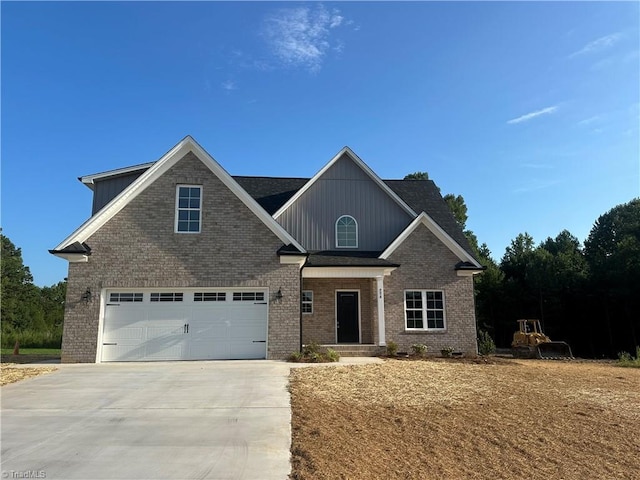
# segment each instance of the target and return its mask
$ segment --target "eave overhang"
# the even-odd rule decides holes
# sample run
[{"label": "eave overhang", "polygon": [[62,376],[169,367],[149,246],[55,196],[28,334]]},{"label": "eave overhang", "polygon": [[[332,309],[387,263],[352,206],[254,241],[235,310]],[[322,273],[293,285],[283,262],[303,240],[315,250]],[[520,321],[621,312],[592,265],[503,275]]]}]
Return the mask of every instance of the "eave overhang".
[{"label": "eave overhang", "polygon": [[391,272],[397,268],[396,266],[377,267],[356,266],[358,267],[303,267],[302,272],[302,278],[374,278],[387,276],[391,274]]}]

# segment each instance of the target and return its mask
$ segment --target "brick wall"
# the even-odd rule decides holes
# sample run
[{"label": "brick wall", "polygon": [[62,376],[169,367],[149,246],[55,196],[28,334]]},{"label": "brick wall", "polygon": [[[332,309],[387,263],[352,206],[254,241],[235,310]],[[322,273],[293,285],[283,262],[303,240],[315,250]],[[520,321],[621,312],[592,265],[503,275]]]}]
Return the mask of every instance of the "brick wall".
[{"label": "brick wall", "polygon": [[[62,362],[96,362],[100,301],[95,298],[89,304],[79,300],[88,287],[95,294],[106,288],[157,287],[268,287],[272,293],[282,288],[283,299],[269,305],[268,358],[282,358],[299,348],[299,269],[297,265],[281,265],[275,251],[283,244],[193,153],[189,153],[135,198],[86,242],[93,250],[88,263],[70,263],[62,351]],[[176,184],[203,185],[202,230],[200,234],[174,234]]]},{"label": "brick wall", "polygon": [[[412,344],[417,343],[426,344],[430,353],[438,353],[442,347],[450,346],[469,355],[477,355],[475,312],[472,276],[459,277],[453,267],[460,260],[423,225],[420,225],[391,256],[389,260],[402,265],[385,278],[385,308],[386,342],[393,341],[397,342],[401,351],[409,351]],[[422,290],[427,289],[443,290],[445,299],[446,330],[441,332],[405,332],[404,289]]]},{"label": "brick wall", "polygon": [[314,299],[313,314],[303,314],[302,338],[304,343],[315,341],[321,344],[336,344],[336,290],[360,290],[361,343],[373,343],[373,333],[374,311],[378,304],[373,306],[372,281],[375,285],[375,280],[364,278],[347,279],[333,278],[322,279],[303,279],[303,290],[313,290]]}]

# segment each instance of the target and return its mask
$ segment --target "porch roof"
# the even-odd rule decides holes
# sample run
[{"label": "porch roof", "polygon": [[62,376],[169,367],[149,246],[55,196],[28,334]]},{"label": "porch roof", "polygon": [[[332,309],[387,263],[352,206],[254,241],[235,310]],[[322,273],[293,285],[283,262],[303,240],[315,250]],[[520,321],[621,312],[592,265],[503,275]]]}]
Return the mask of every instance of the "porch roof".
[{"label": "porch roof", "polygon": [[400,266],[385,259],[378,258],[381,252],[373,251],[340,251],[330,250],[328,251],[313,251],[308,253],[310,253],[304,266],[305,268],[310,267],[380,267],[387,268]]}]

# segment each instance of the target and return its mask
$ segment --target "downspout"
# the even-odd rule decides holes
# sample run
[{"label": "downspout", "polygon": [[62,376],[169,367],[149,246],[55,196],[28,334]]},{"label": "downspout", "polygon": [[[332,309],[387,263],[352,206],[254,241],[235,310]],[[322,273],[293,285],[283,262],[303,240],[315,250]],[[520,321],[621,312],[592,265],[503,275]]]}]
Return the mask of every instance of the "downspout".
[{"label": "downspout", "polygon": [[303,323],[302,303],[303,289],[303,280],[302,271],[304,266],[299,267],[299,352],[302,353],[303,345],[302,327]]}]

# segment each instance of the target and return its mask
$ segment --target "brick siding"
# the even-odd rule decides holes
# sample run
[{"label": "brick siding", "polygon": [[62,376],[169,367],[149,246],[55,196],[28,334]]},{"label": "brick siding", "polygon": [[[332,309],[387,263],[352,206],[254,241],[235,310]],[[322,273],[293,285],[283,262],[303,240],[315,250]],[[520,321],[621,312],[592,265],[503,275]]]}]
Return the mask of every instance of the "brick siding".
[{"label": "brick siding", "polygon": [[[95,294],[109,288],[182,287],[268,287],[272,294],[282,288],[283,300],[269,302],[268,359],[284,358],[299,347],[299,299],[300,279],[298,265],[281,265],[276,252],[282,243],[193,153],[189,153],[142,192],[85,242],[93,249],[87,263],[70,263],[61,360],[65,363],[96,361],[100,308],[100,300],[94,297],[89,304],[80,300],[87,287]],[[198,234],[174,234],[176,184],[203,185],[202,231]]]},{"label": "brick siding", "polygon": [[374,312],[378,305],[373,305],[372,282],[375,286],[375,279],[361,278],[351,279],[347,278],[303,279],[303,290],[313,290],[313,314],[303,314],[302,334],[303,344],[313,341],[323,344],[336,344],[336,290],[360,290],[360,313],[361,343],[368,344],[373,343]]},{"label": "brick siding", "polygon": [[[409,351],[412,344],[417,343],[427,344],[429,353],[437,353],[444,347],[450,346],[468,355],[477,356],[475,312],[473,286],[473,280],[471,276],[458,277],[454,267],[460,260],[423,225],[420,225],[391,256],[388,260],[402,265],[385,278],[385,308],[386,342],[395,341],[399,346],[400,351]],[[435,332],[409,332],[405,330],[404,293],[406,289],[424,290],[431,289],[444,291],[446,324],[446,330]]]}]

